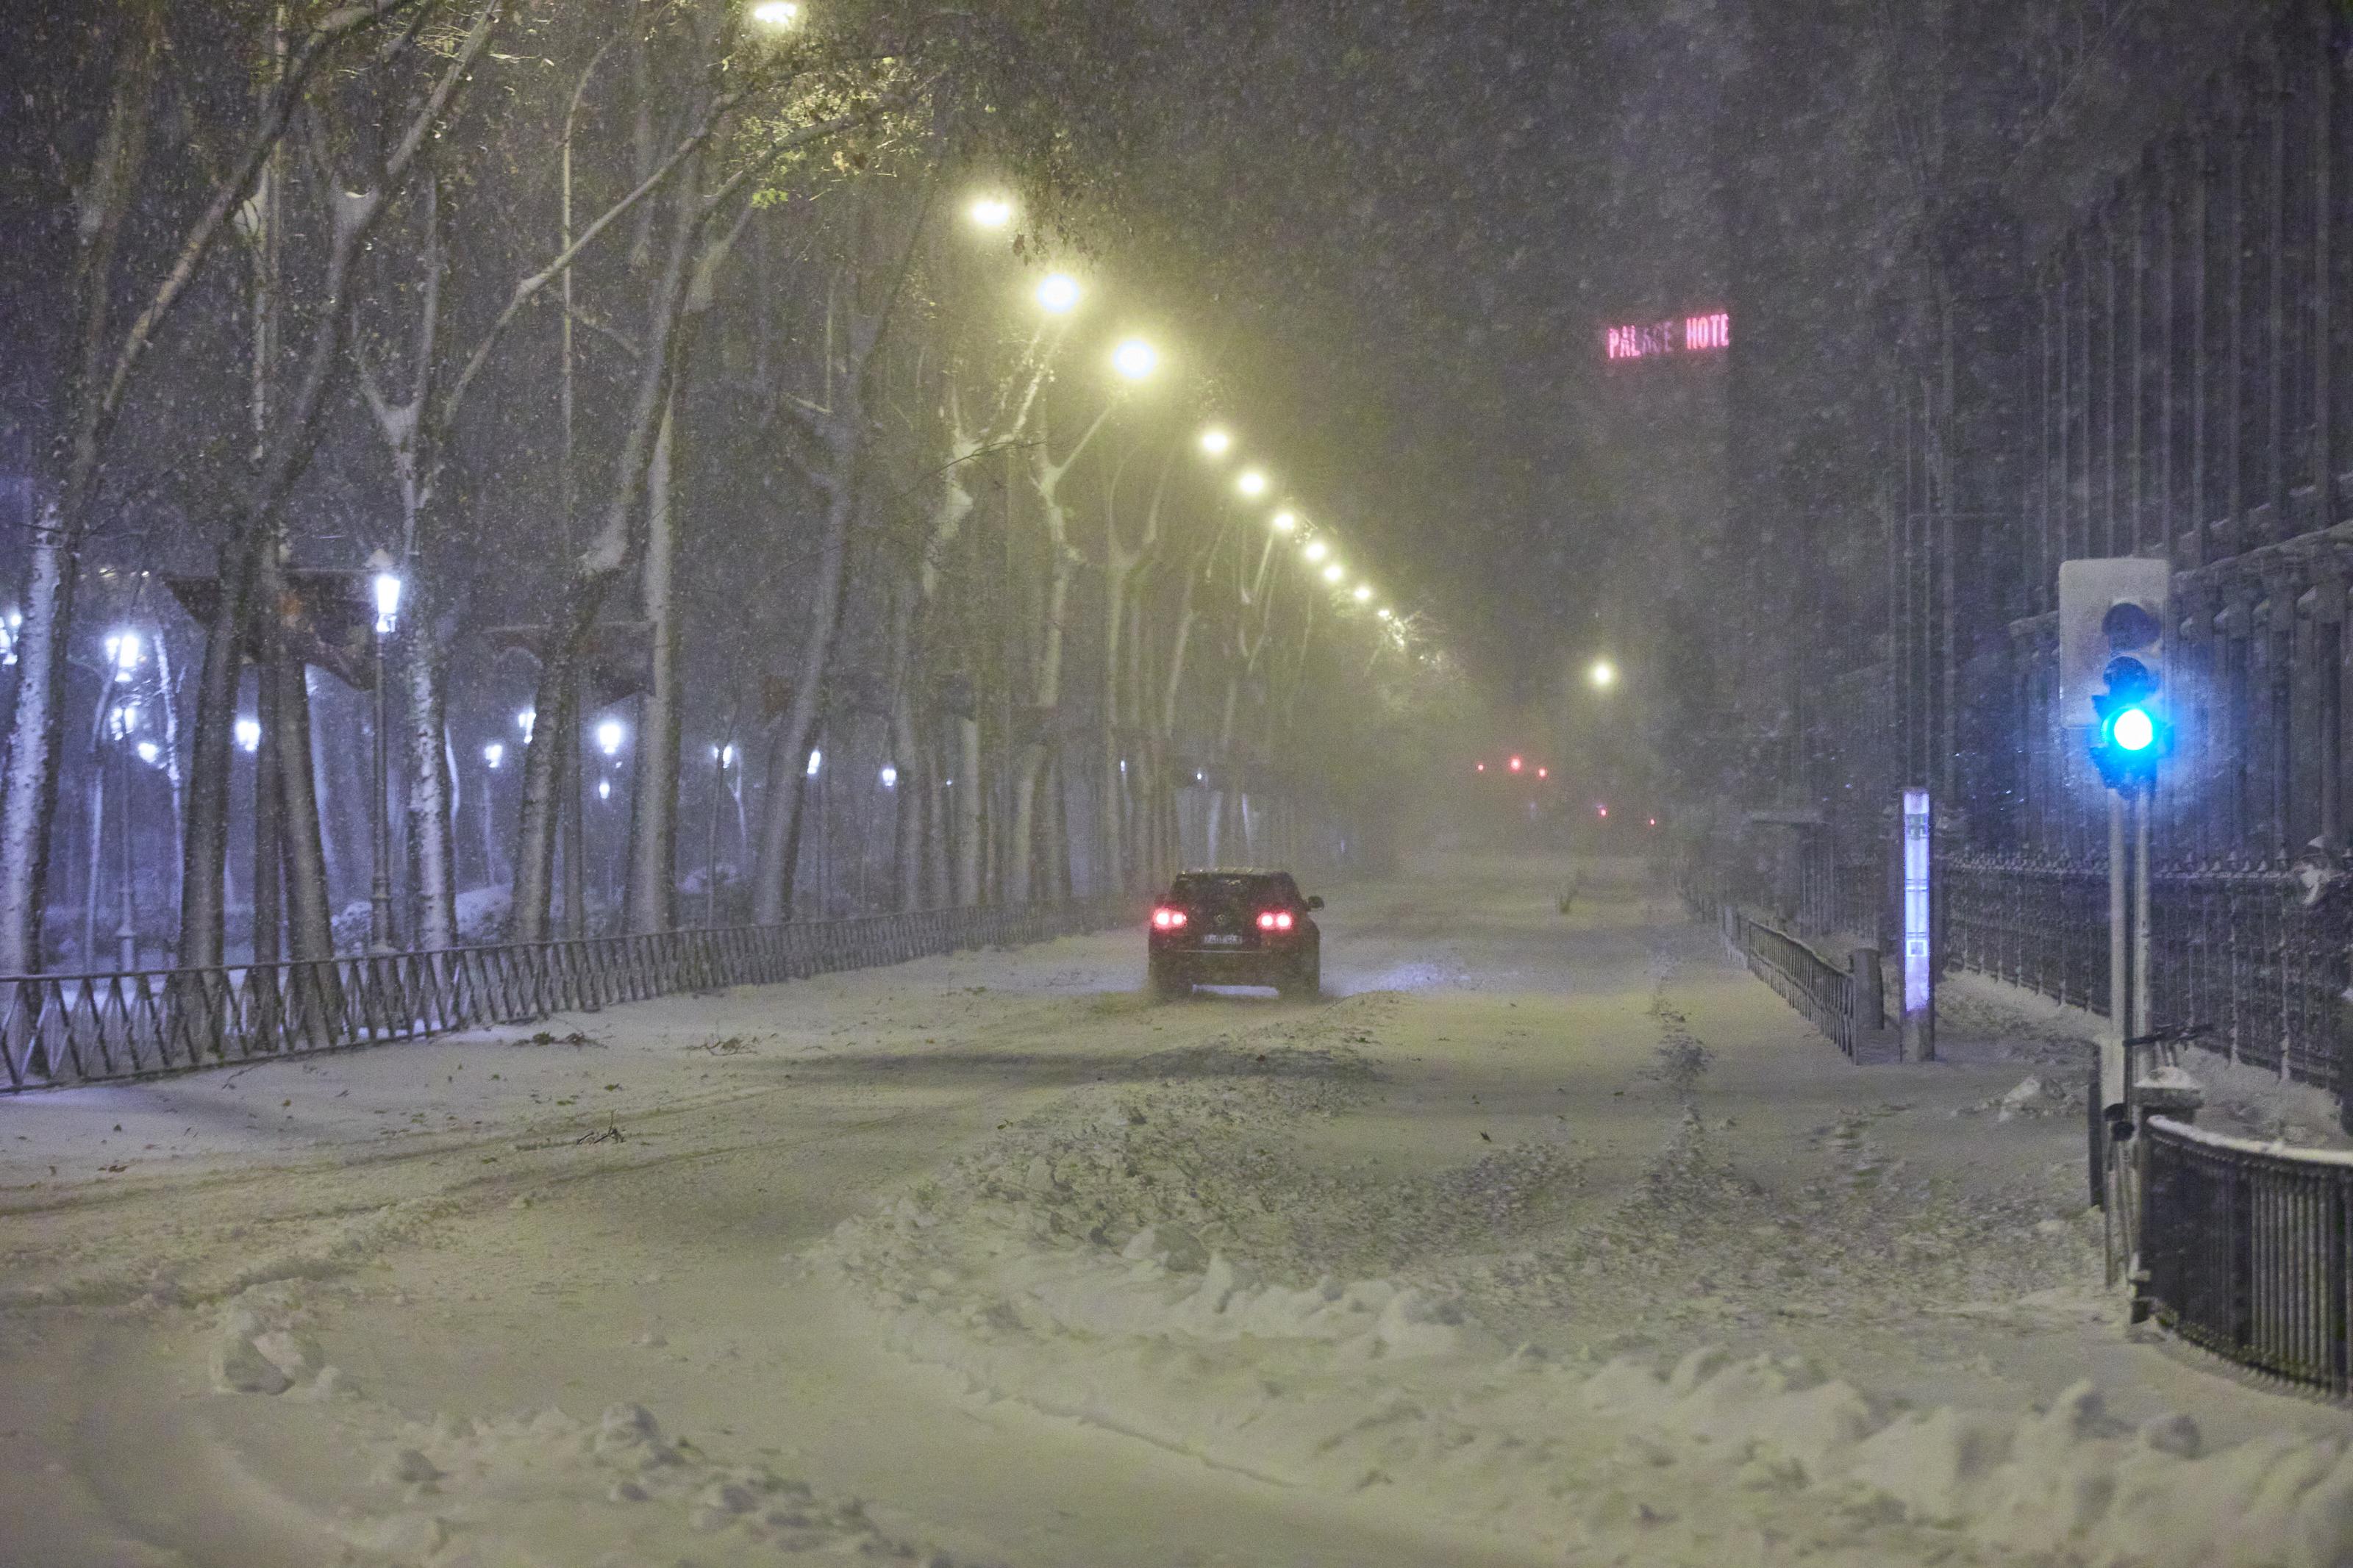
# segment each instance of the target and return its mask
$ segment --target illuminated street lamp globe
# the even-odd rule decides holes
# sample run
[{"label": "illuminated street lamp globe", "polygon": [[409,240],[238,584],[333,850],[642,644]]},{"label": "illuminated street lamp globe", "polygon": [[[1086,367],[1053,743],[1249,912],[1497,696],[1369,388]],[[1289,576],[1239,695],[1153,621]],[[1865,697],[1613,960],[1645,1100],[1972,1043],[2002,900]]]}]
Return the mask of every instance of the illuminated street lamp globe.
[{"label": "illuminated street lamp globe", "polygon": [[1377,609],[1376,613],[1378,619],[1385,622],[1392,620],[1392,612],[1387,605]]},{"label": "illuminated street lamp globe", "polygon": [[1619,675],[1613,665],[1607,659],[1595,661],[1588,672],[1588,680],[1596,689],[1606,689],[1615,685]]},{"label": "illuminated street lamp globe", "polygon": [[1372,597],[1373,590],[1369,584],[1360,584],[1353,591],[1353,598],[1359,604],[1366,602]]},{"label": "illuminated street lamp globe", "polygon": [[1237,487],[1243,495],[1253,499],[1262,495],[1270,486],[1267,477],[1261,470],[1253,468],[1246,470],[1237,478]]},{"label": "illuminated street lamp globe", "polygon": [[1286,533],[1294,531],[1298,524],[1298,519],[1293,511],[1286,510],[1276,512],[1270,520],[1271,526],[1278,531]]},{"label": "illuminated street lamp globe", "polygon": [[967,217],[976,226],[987,228],[1002,228],[1009,222],[1013,212],[1011,202],[1000,196],[984,195],[974,200],[967,209]]},{"label": "illuminated street lamp globe", "polygon": [[787,29],[797,25],[801,9],[796,0],[759,0],[751,9],[752,20],[765,26],[779,29]]},{"label": "illuminated street lamp globe", "polygon": [[1303,555],[1310,563],[1320,562],[1328,552],[1328,545],[1321,539],[1312,539],[1303,548]]},{"label": "illuminated street lamp globe", "polygon": [[1035,294],[1038,304],[1050,314],[1065,314],[1075,309],[1080,300],[1082,291],[1077,280],[1067,273],[1057,272],[1050,275],[1039,283]]},{"label": "illuminated street lamp globe", "polygon": [[1324,579],[1330,584],[1336,584],[1342,581],[1345,574],[1341,563],[1335,561],[1324,566],[1323,574]]},{"label": "illuminated street lamp globe", "polygon": [[381,572],[375,577],[373,584],[376,613],[375,630],[381,636],[390,636],[395,630],[403,591],[403,581],[398,575],[390,572]]},{"label": "illuminated street lamp globe", "polygon": [[1224,456],[1231,447],[1232,439],[1229,432],[1221,427],[1213,426],[1203,431],[1198,437],[1200,448],[1207,455],[1213,458]]},{"label": "illuminated street lamp globe", "polygon": [[1149,343],[1141,339],[1128,339],[1117,347],[1113,356],[1114,367],[1122,376],[1130,381],[1140,381],[1151,375],[1158,363],[1158,352]]}]

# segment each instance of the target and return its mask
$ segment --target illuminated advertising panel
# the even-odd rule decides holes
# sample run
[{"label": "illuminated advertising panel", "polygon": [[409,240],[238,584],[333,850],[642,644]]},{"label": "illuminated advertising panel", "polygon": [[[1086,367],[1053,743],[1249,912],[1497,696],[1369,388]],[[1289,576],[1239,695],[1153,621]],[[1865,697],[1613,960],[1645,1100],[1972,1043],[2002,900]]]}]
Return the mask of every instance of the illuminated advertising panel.
[{"label": "illuminated advertising panel", "polygon": [[1679,354],[1721,351],[1730,347],[1729,312],[1714,311],[1649,322],[1609,326],[1604,329],[1605,356],[1611,362],[1655,358]]}]

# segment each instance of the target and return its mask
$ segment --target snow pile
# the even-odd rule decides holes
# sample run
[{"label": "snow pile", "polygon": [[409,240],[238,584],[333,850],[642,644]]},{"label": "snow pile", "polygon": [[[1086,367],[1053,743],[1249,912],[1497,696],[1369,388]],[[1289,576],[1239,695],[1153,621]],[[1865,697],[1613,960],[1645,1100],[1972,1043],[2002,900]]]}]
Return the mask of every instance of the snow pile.
[{"label": "snow pile", "polygon": [[336,1532],[364,1561],[388,1561],[430,1568],[505,1568],[509,1564],[757,1563],[812,1555],[924,1563],[927,1568],[952,1568],[955,1558],[893,1537],[868,1517],[859,1500],[819,1496],[809,1485],[756,1466],[729,1465],[705,1454],[688,1439],[668,1435],[644,1406],[619,1403],[588,1422],[554,1408],[501,1418],[398,1423],[370,1442],[376,1456],[369,1503],[342,1511]]},{"label": "snow pile", "polygon": [[[1333,1053],[1293,1062],[1279,1049],[1232,1061],[1211,1050],[1148,1091],[1090,1090],[869,1217],[845,1222],[815,1256],[899,1353],[958,1373],[976,1393],[1092,1422],[1255,1477],[1558,1548],[1675,1564],[1947,1562],[1957,1554],[2139,1568],[2244,1563],[2325,1568],[2353,1562],[2353,1462],[2341,1440],[2282,1439],[2204,1455],[2192,1423],[2176,1415],[2134,1429],[2108,1420],[2088,1384],[2032,1414],[1905,1409],[1796,1356],[1695,1350],[1663,1371],[1633,1358],[1556,1359],[1504,1345],[1438,1282],[1395,1278],[1283,1279],[1320,1201],[1345,1208],[1348,1194],[1293,1167],[1272,1189],[1249,1180],[1272,1130],[1360,1095],[1362,1067]],[[1758,1194],[1711,1153],[1707,1123],[1687,1111],[1641,1192],[1588,1227],[1588,1261],[1643,1279],[1638,1247],[1679,1239]],[[1472,1169],[1483,1203],[1498,1180],[1574,1177],[1575,1164],[1541,1151],[1501,1149]],[[1894,1181],[1857,1116],[1816,1131],[1819,1147]],[[1424,1207],[1452,1210],[1464,1171],[1430,1181]]]},{"label": "snow pile", "polygon": [[326,1362],[316,1342],[306,1331],[308,1321],[290,1283],[278,1283],[245,1289],[223,1307],[209,1350],[208,1371],[212,1387],[218,1393],[254,1394],[324,1400],[353,1392],[343,1370]]},{"label": "snow pile", "polygon": [[2084,1085],[2054,1073],[2042,1076],[2028,1076],[2004,1093],[1957,1109],[1952,1114],[1957,1117],[1993,1113],[1997,1121],[2083,1115],[2085,1098]]},{"label": "snow pile", "polygon": [[[1630,1531],[1662,1547],[1688,1530],[1692,1553],[1739,1513],[1769,1536],[1794,1530],[1822,1550],[1852,1549],[1866,1562],[1933,1555],[1934,1538],[2063,1562],[2166,1568],[2238,1563],[2331,1568],[2353,1560],[2353,1458],[2337,1440],[2278,1439],[2205,1457],[2189,1419],[2175,1416],[2132,1430],[2107,1421],[2089,1384],[2066,1390],[2049,1411],[2012,1416],[1939,1409],[1905,1413],[1799,1358],[1694,1351],[1665,1374],[1627,1357],[1592,1368],[1510,1354],[1451,1307],[1386,1280],[1323,1281],[1301,1290],[1259,1282],[1218,1255],[1196,1276],[1163,1265],[1190,1242],[1144,1230],[1119,1255],[1022,1239],[1007,1228],[987,1268],[963,1276],[936,1265],[881,1300],[894,1349],[964,1373],[976,1391],[1084,1419],[1280,1483],[1350,1496],[1374,1488],[1473,1524],[1561,1546],[1601,1550]],[[851,1221],[837,1242],[846,1267],[872,1278],[903,1211],[881,1226]]]},{"label": "snow pile", "polygon": [[470,1420],[447,1415],[417,1421],[366,1398],[321,1354],[301,1283],[288,1280],[247,1289],[223,1306],[208,1345],[208,1371],[216,1395],[317,1402],[345,1435],[324,1451],[365,1456],[366,1487],[323,1524],[360,1563],[410,1563],[424,1568],[505,1568],[543,1564],[754,1563],[808,1553],[952,1566],[955,1559],[886,1532],[854,1499],[820,1497],[807,1482],[723,1460],[685,1437],[665,1433],[654,1415],[638,1404],[616,1404],[592,1423],[554,1409]]}]

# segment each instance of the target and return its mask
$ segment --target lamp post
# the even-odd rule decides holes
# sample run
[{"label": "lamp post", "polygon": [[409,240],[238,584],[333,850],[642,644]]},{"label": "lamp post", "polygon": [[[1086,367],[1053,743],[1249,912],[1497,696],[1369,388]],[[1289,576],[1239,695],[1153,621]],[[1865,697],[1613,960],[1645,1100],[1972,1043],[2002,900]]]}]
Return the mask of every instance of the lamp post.
[{"label": "lamp post", "polygon": [[[617,759],[626,736],[625,727],[618,719],[607,717],[598,722],[593,733],[608,768]],[[619,843],[612,832],[608,831],[607,889],[608,904],[617,905],[620,900]],[[609,771],[598,778],[596,791],[599,803],[609,803],[613,797],[612,777]]]},{"label": "lamp post", "polygon": [[706,837],[706,887],[704,925],[707,929],[716,929],[718,871],[716,860],[722,803],[727,793],[727,772],[733,763],[735,749],[730,741],[712,747],[714,768],[714,785]]},{"label": "lamp post", "polygon": [[491,741],[482,747],[482,756],[486,771],[483,787],[483,802],[480,816],[486,879],[494,886],[499,876],[495,847],[495,780],[502,763],[505,749],[503,742]]},{"label": "lamp post", "polygon": [[117,931],[118,968],[126,972],[137,969],[137,935],[135,922],[135,858],[132,841],[133,821],[130,800],[132,776],[131,761],[133,749],[131,735],[137,720],[137,707],[126,703],[113,710],[118,797],[121,904]]},{"label": "lamp post", "polygon": [[388,570],[380,570],[373,579],[376,610],[374,670],[375,724],[372,802],[373,869],[371,890],[371,949],[381,954],[394,951],[390,859],[388,710],[388,684],[385,679],[389,641],[394,632],[403,586],[401,577]]},{"label": "lamp post", "polygon": [[[137,968],[137,937],[135,922],[135,859],[132,842],[133,819],[131,808],[131,760],[139,707],[126,695],[111,710],[109,728],[113,743],[118,806],[121,901],[117,931],[118,967],[126,972]],[[142,660],[142,643],[138,632],[127,629],[110,635],[104,641],[114,685],[130,686]]]}]

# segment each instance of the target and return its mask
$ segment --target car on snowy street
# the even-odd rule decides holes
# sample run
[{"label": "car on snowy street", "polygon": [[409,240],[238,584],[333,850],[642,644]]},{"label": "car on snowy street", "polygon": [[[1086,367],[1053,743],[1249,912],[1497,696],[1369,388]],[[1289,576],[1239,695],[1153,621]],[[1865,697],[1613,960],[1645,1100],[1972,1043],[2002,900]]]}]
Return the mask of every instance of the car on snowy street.
[{"label": "car on snowy street", "polygon": [[1153,910],[1147,933],[1148,976],[1153,994],[1165,999],[1188,994],[1196,984],[1270,985],[1287,997],[1314,995],[1320,988],[1320,931],[1311,913],[1324,907],[1321,897],[1303,897],[1289,871],[1261,869],[1217,869],[1182,872]]}]

